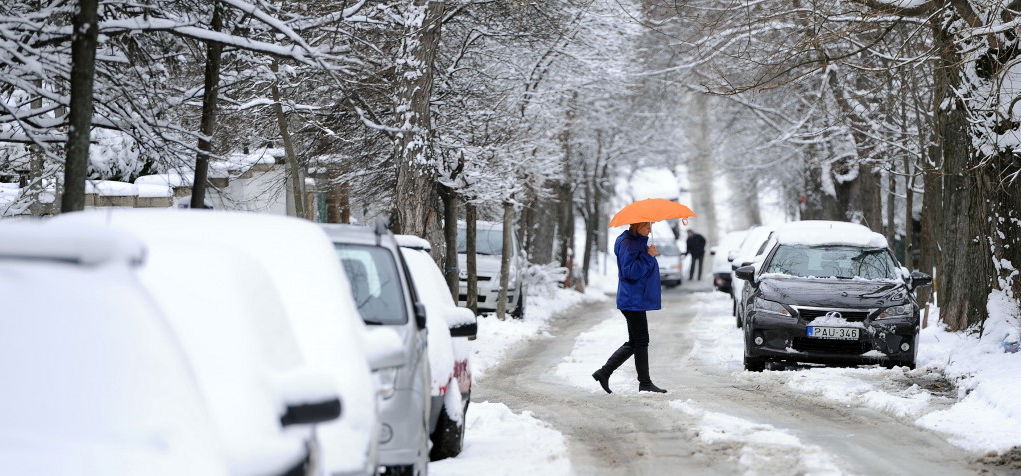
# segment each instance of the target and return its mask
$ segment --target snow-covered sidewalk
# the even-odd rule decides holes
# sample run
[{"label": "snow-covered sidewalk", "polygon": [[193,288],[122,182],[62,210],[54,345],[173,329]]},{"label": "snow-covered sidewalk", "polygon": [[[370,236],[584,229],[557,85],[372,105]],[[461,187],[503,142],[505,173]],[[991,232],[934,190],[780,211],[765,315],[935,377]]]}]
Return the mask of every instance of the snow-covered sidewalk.
[{"label": "snow-covered sidewalk", "polygon": [[429,464],[431,474],[443,476],[510,475],[528,474],[550,476],[564,476],[573,474],[563,435],[545,423],[533,417],[530,412],[514,413],[503,403],[473,402],[469,407],[463,452],[458,457]]}]

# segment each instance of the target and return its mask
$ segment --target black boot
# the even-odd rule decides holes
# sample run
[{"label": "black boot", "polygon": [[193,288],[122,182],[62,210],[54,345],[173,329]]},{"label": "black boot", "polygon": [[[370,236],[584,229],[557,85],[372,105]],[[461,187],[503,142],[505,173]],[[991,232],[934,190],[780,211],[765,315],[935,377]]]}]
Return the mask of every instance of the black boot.
[{"label": "black boot", "polygon": [[667,390],[658,387],[652,383],[649,373],[648,354],[648,348],[643,346],[634,350],[635,363],[639,382],[639,392],[644,391],[660,393],[667,393]]},{"label": "black boot", "polygon": [[612,393],[609,384],[609,377],[617,368],[633,355],[633,348],[629,343],[625,343],[611,355],[604,366],[592,374],[593,378],[598,381],[606,393]]}]

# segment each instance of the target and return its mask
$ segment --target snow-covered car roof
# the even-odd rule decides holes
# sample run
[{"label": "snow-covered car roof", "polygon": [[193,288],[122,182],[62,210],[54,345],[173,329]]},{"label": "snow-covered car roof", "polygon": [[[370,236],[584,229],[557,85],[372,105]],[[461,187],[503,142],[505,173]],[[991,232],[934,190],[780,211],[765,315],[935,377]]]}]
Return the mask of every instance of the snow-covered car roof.
[{"label": "snow-covered car roof", "polygon": [[136,265],[145,259],[145,246],[141,241],[127,234],[114,232],[104,227],[86,224],[81,225],[25,222],[21,223],[6,224],[0,228],[0,256],[5,257],[27,258],[70,262],[88,266],[117,261]]},{"label": "snow-covered car roof", "polygon": [[413,235],[407,235],[403,234],[401,235],[395,235],[396,241],[400,247],[427,251],[431,251],[431,244],[426,240],[420,237]]},{"label": "snow-covered car roof", "polygon": [[888,242],[884,236],[862,225],[847,222],[816,220],[805,220],[784,224],[776,229],[775,238],[779,244],[814,246],[833,245],[842,245],[875,248],[888,248]]},{"label": "snow-covered car roof", "polygon": [[736,252],[739,248],[750,230],[741,230],[728,233],[724,236],[717,247],[713,262],[713,273],[727,273],[731,271],[731,264],[728,259],[731,252]]}]

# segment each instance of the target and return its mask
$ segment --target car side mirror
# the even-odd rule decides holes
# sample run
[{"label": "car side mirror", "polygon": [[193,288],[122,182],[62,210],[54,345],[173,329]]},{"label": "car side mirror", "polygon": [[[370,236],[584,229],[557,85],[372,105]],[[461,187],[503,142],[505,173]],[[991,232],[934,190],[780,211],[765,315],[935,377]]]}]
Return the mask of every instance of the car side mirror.
[{"label": "car side mirror", "polygon": [[366,330],[366,349],[368,356],[368,363],[370,368],[373,372],[385,369],[400,367],[405,364],[405,355],[403,342],[397,332],[390,328],[382,327],[373,327]]},{"label": "car side mirror", "polygon": [[335,379],[331,374],[306,367],[299,367],[274,376],[273,383],[286,405],[284,414],[279,418],[282,426],[323,423],[339,418],[341,414],[341,401],[337,393]]},{"label": "car side mirror", "polygon": [[755,270],[754,266],[748,265],[744,265],[734,270],[734,273],[737,278],[750,282],[754,280]]},{"label": "car side mirror", "polygon": [[420,303],[415,303],[414,308],[414,315],[416,324],[418,329],[421,330],[426,328],[426,324],[427,314],[424,304]]},{"label": "car side mirror", "polygon": [[910,274],[911,282],[909,288],[912,291],[918,288],[931,285],[932,281],[932,277],[925,273],[915,271]]},{"label": "car side mirror", "polygon": [[473,312],[469,309],[461,307],[457,307],[450,310],[446,317],[451,337],[465,337],[471,340],[475,340],[477,333],[477,318]]},{"label": "car side mirror", "polygon": [[291,404],[287,405],[285,412],[280,418],[280,422],[282,426],[323,423],[337,419],[341,416],[342,411],[340,397],[335,397],[319,401],[308,403]]}]

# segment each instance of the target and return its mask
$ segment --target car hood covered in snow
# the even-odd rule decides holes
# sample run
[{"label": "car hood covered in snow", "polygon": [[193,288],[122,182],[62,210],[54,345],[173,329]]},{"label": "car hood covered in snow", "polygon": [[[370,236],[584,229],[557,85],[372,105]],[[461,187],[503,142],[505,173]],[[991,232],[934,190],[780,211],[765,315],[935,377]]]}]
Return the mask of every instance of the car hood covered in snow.
[{"label": "car hood covered in snow", "polygon": [[806,278],[768,274],[762,276],[758,286],[758,293],[763,299],[794,305],[821,307],[852,308],[877,308],[903,304],[908,302],[906,286],[901,282],[893,281],[871,281],[856,279]]}]

